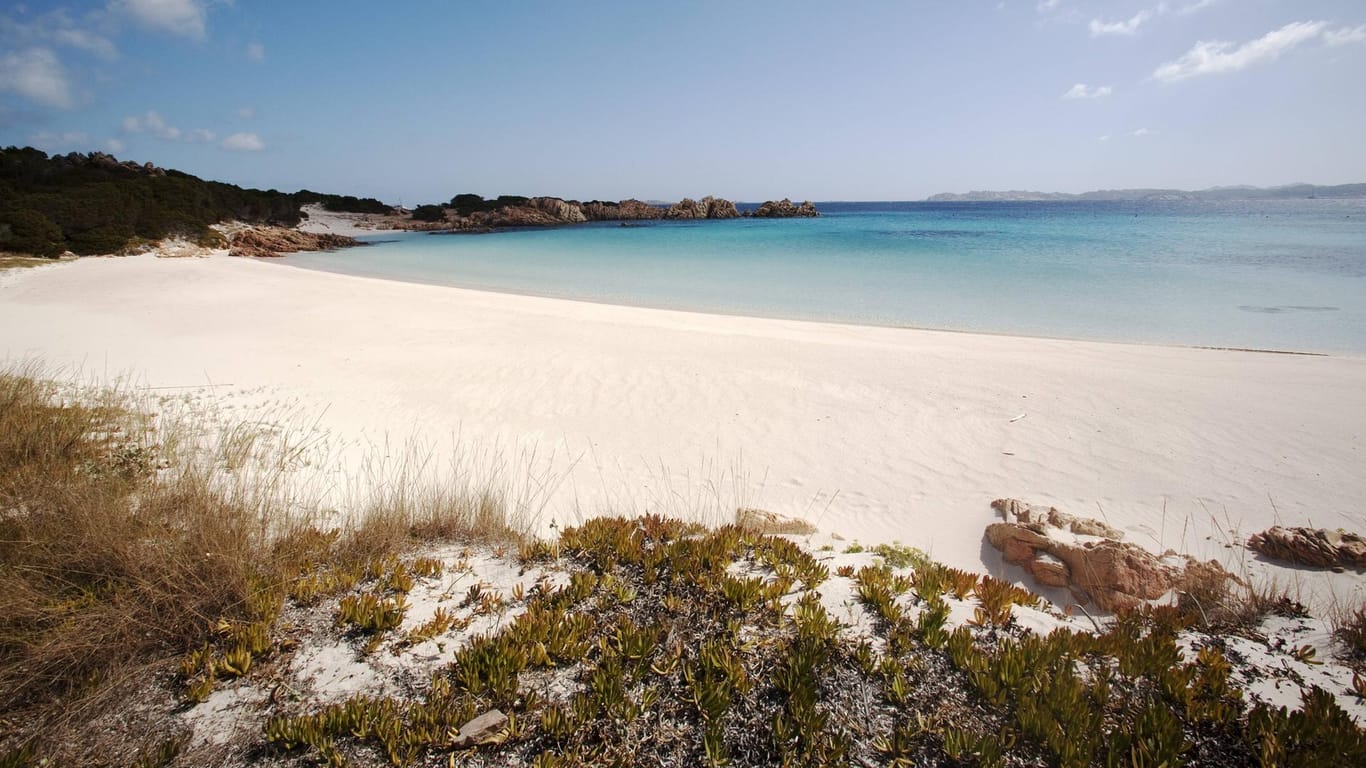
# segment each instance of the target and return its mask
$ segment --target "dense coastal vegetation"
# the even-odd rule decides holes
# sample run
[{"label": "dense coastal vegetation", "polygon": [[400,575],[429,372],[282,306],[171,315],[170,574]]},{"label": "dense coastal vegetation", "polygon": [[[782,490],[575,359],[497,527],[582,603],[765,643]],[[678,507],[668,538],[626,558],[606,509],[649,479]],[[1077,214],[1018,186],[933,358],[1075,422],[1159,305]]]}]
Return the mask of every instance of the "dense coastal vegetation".
[{"label": "dense coastal vegetation", "polygon": [[307,204],[320,204],[332,212],[387,213],[391,208],[376,199],[324,194],[303,190],[293,193],[248,189],[146,164],[123,162],[101,152],[49,156],[37,149],[11,147],[0,150],[0,251],[55,257],[68,250],[79,255],[116,253],[137,245],[176,236],[209,244],[222,243],[222,237],[208,228],[227,220],[292,227],[301,220],[301,207]]}]

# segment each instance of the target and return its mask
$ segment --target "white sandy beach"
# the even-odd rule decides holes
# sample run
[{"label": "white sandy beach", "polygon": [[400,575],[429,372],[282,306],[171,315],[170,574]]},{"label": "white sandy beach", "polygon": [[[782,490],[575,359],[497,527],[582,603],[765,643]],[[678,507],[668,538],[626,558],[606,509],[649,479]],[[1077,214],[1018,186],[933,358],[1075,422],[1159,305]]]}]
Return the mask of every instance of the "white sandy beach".
[{"label": "white sandy beach", "polygon": [[509,456],[514,469],[533,465],[551,484],[541,523],[563,525],[603,512],[723,515],[741,503],[806,518],[826,533],[865,543],[900,540],[952,565],[1009,574],[982,538],[993,497],[1012,496],[1107,520],[1143,546],[1222,558],[1237,571],[1319,591],[1329,585],[1342,602],[1362,597],[1361,578],[1272,568],[1232,543],[1275,523],[1365,530],[1366,358],[1288,355],[1052,340],[718,316],[508,295],[341,276],[266,262],[222,257],[174,259],[93,258],[8,276],[0,285],[0,357],[13,361],[32,357],[91,376],[129,374],[156,392],[208,392],[231,407],[294,402],[345,447],[337,472],[353,471],[364,449],[416,439],[444,450],[452,443]]}]

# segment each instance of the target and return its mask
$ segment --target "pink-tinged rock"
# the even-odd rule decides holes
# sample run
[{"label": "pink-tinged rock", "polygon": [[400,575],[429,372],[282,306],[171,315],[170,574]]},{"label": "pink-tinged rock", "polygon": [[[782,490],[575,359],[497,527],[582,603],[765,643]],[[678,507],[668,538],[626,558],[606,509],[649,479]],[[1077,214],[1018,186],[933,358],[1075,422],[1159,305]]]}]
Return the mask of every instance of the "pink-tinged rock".
[{"label": "pink-tinged rock", "polygon": [[1069,520],[1068,529],[1075,534],[1101,537],[1117,541],[1124,539],[1124,532],[1112,527],[1105,523],[1091,518],[1078,518]]},{"label": "pink-tinged rock", "polygon": [[1049,546],[1049,539],[1025,527],[1011,523],[993,523],[986,528],[986,535],[992,546],[1001,551],[1007,562],[1019,565],[1023,565],[1034,559],[1037,551]]},{"label": "pink-tinged rock", "polygon": [[344,235],[311,233],[279,227],[253,227],[232,234],[229,239],[229,255],[244,257],[275,257],[294,252],[324,250],[362,245],[361,241]]},{"label": "pink-tinged rock", "polygon": [[[1000,499],[991,504],[1009,521],[987,525],[986,539],[1001,552],[1005,561],[1025,567],[1037,583],[1051,587],[1068,587],[1075,595],[1084,596],[1104,610],[1115,611],[1133,607],[1167,595],[1190,568],[1195,567],[1195,575],[1207,579],[1232,578],[1216,563],[1196,563],[1187,558],[1168,563],[1147,550],[1115,540],[1119,532],[1100,522],[1064,515],[1055,509],[1032,506],[1013,499]],[[1049,522],[1066,524],[1075,532],[1109,536],[1101,541],[1082,545],[1056,540],[1032,529]]]},{"label": "pink-tinged rock", "polygon": [[1096,594],[1098,590],[1111,590],[1144,599],[1154,599],[1162,596],[1170,590],[1174,580],[1172,570],[1162,564],[1155,555],[1132,545],[1106,541],[1090,547],[1060,546],[1052,553],[1067,564],[1071,570],[1073,581],[1096,597],[1099,604],[1103,602]]},{"label": "pink-tinged rock", "polygon": [[1366,539],[1357,534],[1336,530],[1276,526],[1250,537],[1247,543],[1248,547],[1268,557],[1296,564],[1322,568],[1348,567],[1360,569],[1366,567]]},{"label": "pink-tinged rock", "polygon": [[1043,586],[1059,588],[1068,587],[1071,583],[1069,570],[1063,562],[1049,555],[1040,555],[1030,562],[1028,568],[1032,576],[1037,583]]}]

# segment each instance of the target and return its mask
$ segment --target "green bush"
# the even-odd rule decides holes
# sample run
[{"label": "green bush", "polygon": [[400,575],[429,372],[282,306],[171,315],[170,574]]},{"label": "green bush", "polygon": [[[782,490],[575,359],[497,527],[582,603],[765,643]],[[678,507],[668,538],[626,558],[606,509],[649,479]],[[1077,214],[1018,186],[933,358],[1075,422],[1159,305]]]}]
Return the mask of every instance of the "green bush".
[{"label": "green bush", "polygon": [[23,209],[0,213],[0,250],[22,253],[51,258],[59,255],[66,249],[61,228],[44,214],[35,210]]},{"label": "green bush", "polygon": [[414,209],[411,215],[412,219],[420,221],[431,222],[441,221],[444,217],[444,208],[439,205],[420,205]]}]

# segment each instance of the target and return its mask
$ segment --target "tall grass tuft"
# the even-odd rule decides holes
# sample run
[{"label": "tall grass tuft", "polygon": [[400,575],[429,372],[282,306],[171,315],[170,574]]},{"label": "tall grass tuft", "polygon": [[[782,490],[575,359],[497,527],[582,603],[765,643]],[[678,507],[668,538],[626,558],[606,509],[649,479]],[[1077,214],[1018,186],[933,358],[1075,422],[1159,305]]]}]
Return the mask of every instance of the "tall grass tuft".
[{"label": "tall grass tuft", "polygon": [[47,718],[51,735],[105,705],[121,683],[192,648],[215,620],[241,618],[253,588],[272,576],[257,517],[206,486],[201,475],[180,472],[167,481],[157,471],[157,444],[145,418],[128,407],[128,395],[108,390],[75,401],[29,366],[0,373],[0,715]]},{"label": "tall grass tuft", "polygon": [[[50,381],[39,364],[0,367],[0,759],[23,750],[70,764],[130,764],[142,745],[129,738],[111,747],[93,724],[103,715],[126,710],[130,695],[144,693],[227,627],[270,629],[292,580],[300,577],[301,557],[318,549],[309,545],[311,510],[298,510],[290,493],[286,464],[260,459],[271,451],[242,452],[239,447],[250,440],[240,428],[186,435],[155,421],[129,389],[71,389]],[[515,536],[502,513],[501,496],[490,489],[475,497],[412,490],[399,477],[391,495],[377,494],[359,522],[340,518],[333,558],[394,550],[422,539]],[[243,472],[221,460],[225,449],[256,462],[254,470]],[[269,640],[250,651],[269,653]],[[276,436],[288,451],[289,436]]]}]

